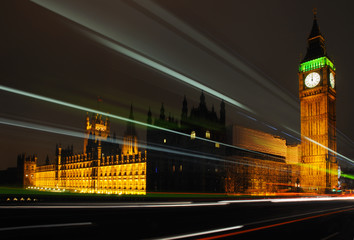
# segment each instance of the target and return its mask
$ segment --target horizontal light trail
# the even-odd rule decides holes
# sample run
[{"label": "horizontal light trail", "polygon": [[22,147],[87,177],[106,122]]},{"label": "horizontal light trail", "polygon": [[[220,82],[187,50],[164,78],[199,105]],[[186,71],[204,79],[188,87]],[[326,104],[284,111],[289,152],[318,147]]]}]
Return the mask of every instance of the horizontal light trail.
[{"label": "horizontal light trail", "polygon": [[[171,236],[167,236],[162,238],[153,238],[156,239],[180,239],[194,237],[211,234],[229,231],[255,225],[278,221],[288,219],[303,217],[303,218],[287,221],[282,222],[275,224],[268,225],[261,227],[243,230],[235,232],[218,235],[209,237],[201,238],[199,239],[212,239],[221,238],[248,232],[255,231],[278,226],[295,222],[302,221],[310,219],[337,213],[346,211],[350,211],[354,210],[353,206],[348,206],[344,207],[323,210],[310,212],[288,216],[281,217],[270,219],[263,220],[255,222],[229,227],[210,230],[184,234]],[[314,216],[304,217],[308,215],[312,215]],[[252,202],[261,202],[255,200]],[[232,201],[223,201],[228,202],[232,203]],[[243,201],[248,201],[247,199]]]},{"label": "horizontal light trail", "polygon": [[[139,143],[140,147],[161,152],[170,153],[185,156],[204,159],[215,161],[223,162],[227,162],[233,164],[252,166],[256,167],[265,168],[272,168],[268,166],[258,166],[254,164],[246,162],[240,162],[235,159],[221,158],[216,156],[210,155],[206,155],[205,153],[183,149],[177,148],[171,148],[156,144],[152,145],[152,144],[147,145],[146,143]],[[56,127],[45,126],[37,124],[3,118],[0,117],[0,124],[2,124],[17,127],[46,132],[81,138],[85,138],[85,134],[80,132],[65,129],[61,129]],[[115,140],[117,144],[124,144],[123,140],[119,138]],[[281,171],[288,171],[283,169],[273,168],[274,169]],[[267,155],[265,154],[251,151],[256,154]],[[103,138],[102,141],[106,141]]]},{"label": "horizontal light trail", "polygon": [[162,238],[155,238],[155,240],[161,240],[170,239],[172,240],[177,239],[181,239],[186,238],[195,237],[208,234],[212,234],[221,232],[233,230],[242,228],[244,226],[240,225],[237,225],[239,226],[235,226],[223,228],[211,230],[199,232],[187,234],[172,236],[170,236]]},{"label": "horizontal light trail", "polygon": [[[82,111],[96,113],[110,118],[133,123],[139,125],[156,129],[180,135],[186,137],[190,138],[190,135],[185,133],[165,128],[142,122],[128,118],[104,112],[94,109],[78,105],[55,99],[43,96],[12,88],[0,85],[0,90],[12,93],[55,104],[71,108]],[[24,123],[19,121],[11,120],[7,120],[3,118],[0,118],[0,124],[4,124],[18,127],[22,127],[34,130],[36,130],[76,137],[84,138],[84,134],[78,132],[46,126],[42,126],[37,124],[29,123]],[[203,155],[199,152],[195,153],[188,153],[181,149],[172,149],[164,147],[156,147],[140,144],[142,147],[160,151],[172,153],[182,155],[219,161],[227,161],[231,163],[237,164],[241,164],[251,166],[256,166],[256,165],[249,163],[244,163],[236,162],[232,159],[228,160],[219,158],[212,156]],[[238,147],[228,144],[214,141],[209,139],[203,138],[196,136],[195,138],[203,141],[213,143],[213,144],[217,143],[221,146],[240,150],[245,151],[259,155],[263,156],[267,156],[267,154],[246,149]],[[348,158],[332,150],[330,150],[334,153],[349,161],[353,161]],[[307,138],[306,139],[315,143],[325,148],[330,149],[322,145],[311,139]],[[343,175],[343,177],[353,177],[350,175]],[[257,166],[262,168],[267,168],[267,166]],[[124,144],[121,140],[119,144]],[[322,169],[322,171],[327,171],[327,169]],[[276,169],[282,171],[287,171],[280,169]],[[295,130],[289,129],[293,131]]]},{"label": "horizontal light trail", "polygon": [[[114,119],[122,121],[129,122],[146,127],[164,131],[179,135],[190,138],[190,135],[188,134],[173,130],[146,123],[128,118],[100,111],[96,109],[90,108],[67,102],[47,97],[32,93],[12,88],[6,86],[0,85],[0,90],[23,96],[55,104],[74,109],[86,112],[94,113]],[[232,145],[216,141],[209,139],[196,136],[195,139],[201,140],[207,142],[208,142],[222,146],[231,148],[241,150],[260,155],[267,156],[267,154],[259,152],[246,149]],[[50,133],[53,130],[48,129]],[[4,121],[3,124],[7,124]],[[30,129],[33,126],[29,126]],[[11,123],[14,124],[16,123]]]},{"label": "horizontal light trail", "polygon": [[[155,145],[140,143],[140,146],[143,148],[163,152],[170,153],[185,156],[199,158],[215,161],[219,161],[226,162],[234,164],[251,166],[263,168],[267,168],[270,166],[258,166],[254,164],[248,162],[240,161],[236,159],[221,158],[211,155],[207,155],[201,152],[193,151],[186,151],[185,149],[175,148],[169,148],[162,145],[153,144]],[[0,124],[9,125],[9,126],[20,127],[40,131],[64,135],[68,136],[81,138],[85,138],[85,134],[81,132],[74,131],[55,127],[47,126],[31,123],[3,118],[0,117]],[[349,174],[342,174],[342,177],[347,178],[353,179],[354,176]],[[117,144],[124,144],[123,140],[119,138],[115,140]],[[273,168],[273,169],[281,171],[288,171],[283,169]],[[310,164],[306,164],[307,168],[312,166]],[[322,171],[327,171],[329,170],[323,169],[319,169]],[[305,164],[297,164],[299,165],[303,165]],[[252,152],[257,154],[257,152]],[[261,155],[266,155],[265,153]]]},{"label": "horizontal light trail", "polygon": [[293,202],[297,202],[320,201],[337,201],[350,200],[354,200],[354,197],[311,197],[307,198],[299,198],[277,199],[273,199],[269,202],[276,203]]},{"label": "horizontal light trail", "polygon": [[85,226],[92,225],[92,222],[82,222],[78,223],[67,223],[51,224],[33,225],[25,226],[7,227],[0,228],[0,231],[5,231],[22,230],[32,229],[43,228],[49,228],[66,227],[70,227]]},{"label": "horizontal light trail", "polygon": [[228,204],[233,203],[231,204],[236,203],[250,203],[265,202],[269,202],[272,200],[270,199],[248,199],[244,200],[223,200],[218,202],[226,203],[230,203]]},{"label": "horizontal light trail", "polygon": [[262,199],[258,199],[238,200],[226,200],[220,201],[218,202],[225,203],[233,204],[238,203],[255,203],[264,202],[275,203],[294,202],[305,202],[310,201],[308,202],[325,201],[339,201],[354,200],[354,197],[300,197],[296,198],[276,198]]},{"label": "horizontal light trail", "polygon": [[93,204],[72,204],[46,205],[28,205],[4,206],[0,206],[0,209],[119,209],[142,208],[165,208],[188,207],[196,207],[219,206],[223,206],[231,204],[240,203],[257,203],[262,202],[275,203],[294,202],[317,201],[333,201],[350,200],[354,200],[354,197],[324,197],[322,198],[306,198],[276,199],[264,199],[242,200],[229,200],[213,202],[174,202],[165,202],[131,203],[109,204],[104,203],[100,204],[95,203]]},{"label": "horizontal light trail", "polygon": [[19,127],[33,130],[51,133],[81,138],[85,138],[85,134],[80,132],[64,129],[37,124],[15,120],[8,119],[0,117],[0,124],[16,127]]},{"label": "horizontal light trail", "polygon": [[[251,166],[257,166],[250,163],[241,162],[237,162],[230,160],[224,159],[210,155],[206,155],[201,152],[192,151],[188,151],[185,149],[164,147],[163,145],[153,144],[155,145],[149,144],[150,145],[139,143],[140,147],[147,149],[163,152],[175,154],[185,156],[199,158],[216,161],[230,162],[230,163],[246,165]],[[2,118],[0,116],[0,124],[24,128],[51,133],[64,135],[68,136],[81,138],[85,138],[85,134],[83,133],[70,130],[62,129],[54,127],[47,126],[43,126],[38,124],[30,123]],[[116,144],[124,144],[124,141],[121,139],[116,139]],[[107,140],[102,139],[103,142]]]},{"label": "horizontal light trail", "polygon": [[345,207],[340,210],[334,211],[330,211],[325,213],[297,219],[292,220],[268,225],[249,229],[242,230],[240,231],[222,234],[203,238],[199,238],[199,240],[207,240],[216,239],[234,236],[247,233],[261,230],[280,226],[284,225],[308,220],[327,216],[340,213],[354,210],[353,206],[349,207],[351,208]]},{"label": "horizontal light trail", "polygon": [[99,205],[95,204],[91,205],[73,205],[75,204],[67,205],[28,205],[6,206],[0,206],[0,209],[119,209],[142,208],[165,208],[188,207],[198,207],[217,206],[221,206],[228,205],[228,203],[218,202],[207,202],[197,203],[189,202],[185,202],[177,203],[179,202],[172,203],[164,202],[166,203],[134,204],[120,204],[112,205],[114,204],[104,205],[106,204]]}]

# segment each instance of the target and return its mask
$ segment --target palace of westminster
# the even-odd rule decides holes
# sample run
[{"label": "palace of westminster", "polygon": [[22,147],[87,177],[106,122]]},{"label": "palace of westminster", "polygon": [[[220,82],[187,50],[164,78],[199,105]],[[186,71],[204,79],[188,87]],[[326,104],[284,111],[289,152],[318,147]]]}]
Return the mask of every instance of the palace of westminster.
[{"label": "palace of westminster", "polygon": [[[165,110],[162,104],[159,117],[154,118],[149,108],[147,119],[146,143],[143,148],[138,141],[133,121],[128,121],[123,140],[119,141],[110,135],[110,119],[97,114],[87,115],[83,153],[75,155],[72,148],[56,147],[56,159],[54,164],[37,165],[36,157],[19,155],[18,160],[23,169],[23,186],[30,187],[65,189],[85,193],[130,194],[145,194],[149,192],[205,192],[259,194],[298,191],[323,193],[330,191],[338,186],[338,165],[335,154],[336,150],[336,88],[335,84],[336,74],[332,60],[327,55],[324,39],[318,26],[315,14],[313,24],[308,40],[308,46],[306,55],[300,64],[298,73],[301,110],[301,144],[291,145],[284,139],[264,132],[236,125],[225,127],[225,102],[221,101],[218,115],[213,108],[208,110],[203,92],[198,107],[188,110],[187,98],[183,100],[181,117],[179,121],[165,115]],[[134,120],[132,107],[128,119]]]}]

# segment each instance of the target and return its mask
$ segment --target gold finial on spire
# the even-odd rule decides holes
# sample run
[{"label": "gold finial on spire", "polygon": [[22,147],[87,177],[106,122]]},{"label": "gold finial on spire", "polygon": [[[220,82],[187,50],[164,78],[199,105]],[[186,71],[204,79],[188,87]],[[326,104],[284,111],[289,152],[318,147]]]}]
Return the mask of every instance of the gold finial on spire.
[{"label": "gold finial on spire", "polygon": [[313,8],[314,19],[315,17],[316,19],[317,12],[317,8]]}]

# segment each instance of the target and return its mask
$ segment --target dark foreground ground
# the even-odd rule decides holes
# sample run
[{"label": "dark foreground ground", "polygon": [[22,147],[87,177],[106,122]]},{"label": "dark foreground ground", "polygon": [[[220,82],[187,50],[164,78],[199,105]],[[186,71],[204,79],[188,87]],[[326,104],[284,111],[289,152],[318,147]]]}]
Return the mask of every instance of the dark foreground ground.
[{"label": "dark foreground ground", "polygon": [[217,239],[221,238],[232,239],[354,239],[354,199],[332,198],[261,199],[245,200],[208,200],[175,199],[151,201],[97,202],[84,202],[76,201],[64,203],[48,202],[25,202],[9,203],[3,202],[0,208],[0,239],[141,239]]}]

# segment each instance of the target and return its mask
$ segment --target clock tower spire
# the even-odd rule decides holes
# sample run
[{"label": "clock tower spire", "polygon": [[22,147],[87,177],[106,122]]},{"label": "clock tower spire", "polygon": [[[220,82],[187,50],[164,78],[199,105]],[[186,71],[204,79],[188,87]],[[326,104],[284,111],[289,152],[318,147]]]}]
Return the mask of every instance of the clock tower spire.
[{"label": "clock tower spire", "polygon": [[299,67],[299,95],[301,107],[301,160],[302,164],[301,171],[301,185],[306,191],[322,193],[329,191],[337,186],[337,170],[338,166],[334,152],[336,152],[336,105],[335,72],[336,70],[332,61],[327,55],[325,44],[325,40],[320,31],[317,21],[317,12],[314,11],[313,25],[308,40],[307,52]]},{"label": "clock tower spire", "polygon": [[311,31],[307,41],[308,41],[308,46],[306,55],[302,62],[306,62],[310,60],[315,59],[319,57],[323,57],[327,55],[326,53],[325,40],[320,31],[317,21],[317,12],[315,8],[314,11],[313,23]]}]

